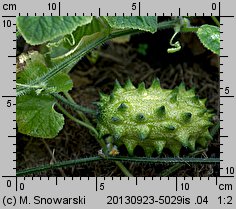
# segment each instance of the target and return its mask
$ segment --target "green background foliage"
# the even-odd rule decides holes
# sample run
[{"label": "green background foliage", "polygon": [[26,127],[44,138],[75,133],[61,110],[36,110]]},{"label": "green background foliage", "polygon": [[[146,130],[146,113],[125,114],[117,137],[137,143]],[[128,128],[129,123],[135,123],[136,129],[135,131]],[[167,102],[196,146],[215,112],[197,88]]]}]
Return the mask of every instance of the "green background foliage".
[{"label": "green background foliage", "polygon": [[20,32],[28,43],[32,45],[42,44],[43,43],[54,39],[55,38],[69,34],[73,31],[79,26],[81,26],[90,23],[92,19],[92,17],[65,17],[59,16],[61,17],[53,16],[55,17],[45,16],[33,17],[23,16],[19,16],[21,17],[17,17],[17,27]]}]

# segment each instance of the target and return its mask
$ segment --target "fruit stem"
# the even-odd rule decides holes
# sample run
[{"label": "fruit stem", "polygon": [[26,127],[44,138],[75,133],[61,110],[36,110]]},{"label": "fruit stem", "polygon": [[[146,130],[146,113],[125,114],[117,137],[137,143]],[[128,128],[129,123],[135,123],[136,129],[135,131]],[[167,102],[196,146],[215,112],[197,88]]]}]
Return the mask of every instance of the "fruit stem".
[{"label": "fruit stem", "polygon": [[[77,112],[83,121],[95,129],[92,124],[91,124],[89,120],[83,112],[77,110],[76,112]],[[97,142],[101,145],[100,146],[105,148],[106,146],[105,142],[101,139],[100,140],[97,132],[97,130],[95,135],[92,135],[96,138]],[[64,94],[69,101],[74,104],[77,105],[77,104],[73,99],[68,92],[64,92]]]},{"label": "fruit stem", "polygon": [[[83,115],[83,119],[84,118],[86,122],[79,120],[73,116],[68,112],[58,103],[57,104],[58,108],[62,111],[62,113],[66,115],[66,116],[80,125],[81,125],[87,128],[93,132],[95,134],[93,134],[97,141],[103,149],[104,150],[106,149],[106,145],[104,141],[101,139],[100,139],[97,131],[90,123],[85,115]],[[116,164],[127,177],[131,177],[133,176],[128,170],[121,162],[115,161]],[[64,93],[70,102],[75,103],[75,102],[72,97],[68,96],[64,91]]]},{"label": "fruit stem", "polygon": [[[88,119],[85,115],[81,110],[76,110],[76,111],[81,119],[87,123],[89,123],[91,125]],[[68,92],[63,92],[63,93],[68,100],[72,103],[76,105],[78,104],[76,103]]]},{"label": "fruit stem", "polygon": [[96,113],[96,111],[83,106],[76,104],[78,103],[72,102],[70,101],[59,94],[57,93],[52,93],[51,95],[54,97],[58,100],[59,100],[66,105],[67,105],[74,109],[74,110],[78,110],[81,111],[95,115]]},{"label": "fruit stem", "polygon": [[92,131],[95,135],[96,136],[98,136],[98,133],[96,129],[92,126],[91,125],[84,122],[78,119],[73,116],[58,103],[56,103],[57,107],[60,109],[62,113],[72,120],[80,125],[85,127]]}]

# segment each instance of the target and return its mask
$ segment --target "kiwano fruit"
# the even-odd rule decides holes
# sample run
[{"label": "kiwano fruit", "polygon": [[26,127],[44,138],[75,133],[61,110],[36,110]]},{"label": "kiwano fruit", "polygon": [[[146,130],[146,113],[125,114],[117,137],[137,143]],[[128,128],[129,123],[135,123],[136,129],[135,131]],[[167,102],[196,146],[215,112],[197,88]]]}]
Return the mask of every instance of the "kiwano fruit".
[{"label": "kiwano fruit", "polygon": [[180,148],[184,147],[194,152],[196,143],[205,148],[208,144],[212,137],[209,132],[208,128],[213,125],[211,121],[213,114],[205,106],[206,99],[200,99],[195,94],[194,89],[186,90],[183,83],[171,90],[161,88],[160,83],[158,79],[154,79],[150,88],[146,89],[144,83],[140,83],[137,89],[129,79],[123,88],[118,81],[115,82],[114,89],[110,96],[100,92],[100,100],[98,103],[98,108],[97,129],[101,137],[106,138],[107,142],[107,152],[111,155],[119,154],[117,147],[125,145],[129,155],[133,155],[135,147],[139,145],[144,151],[146,156],[151,156],[155,150],[159,156],[165,147],[172,152],[174,156],[179,156]]}]

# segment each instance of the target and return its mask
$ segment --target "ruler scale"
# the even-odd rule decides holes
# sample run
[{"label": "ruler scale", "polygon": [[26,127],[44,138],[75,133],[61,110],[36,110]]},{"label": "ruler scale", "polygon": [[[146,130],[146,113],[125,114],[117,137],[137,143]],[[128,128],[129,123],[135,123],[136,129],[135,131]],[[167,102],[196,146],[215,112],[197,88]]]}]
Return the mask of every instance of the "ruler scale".
[{"label": "ruler scale", "polygon": [[[96,208],[141,208],[145,207],[152,208],[160,207],[165,208],[169,207],[178,208],[194,208],[198,207],[205,208],[235,208],[235,169],[235,156],[232,148],[236,147],[234,130],[235,100],[235,83],[234,60],[235,55],[233,46],[236,33],[235,28],[234,3],[223,1],[200,1],[190,2],[186,0],[181,0],[177,2],[165,1],[132,1],[120,0],[115,2],[106,0],[94,1],[90,0],[84,1],[51,1],[47,0],[35,1],[21,1],[11,0],[9,1],[1,1],[1,67],[2,65],[0,87],[1,105],[1,144],[0,148],[1,156],[1,173],[0,180],[1,208],[7,207],[28,208]],[[220,77],[220,159],[220,177],[214,177],[115,177],[16,177],[16,98],[15,94],[16,70],[16,16],[105,16],[113,16],[220,16],[221,34]]]}]

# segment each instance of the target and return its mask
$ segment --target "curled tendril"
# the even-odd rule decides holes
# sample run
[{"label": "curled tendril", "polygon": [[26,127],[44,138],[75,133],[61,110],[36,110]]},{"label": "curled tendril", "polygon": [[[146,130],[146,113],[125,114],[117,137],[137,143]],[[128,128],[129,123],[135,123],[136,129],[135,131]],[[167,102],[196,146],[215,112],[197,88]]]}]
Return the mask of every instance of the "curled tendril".
[{"label": "curled tendril", "polygon": [[167,51],[169,53],[174,53],[178,51],[180,51],[181,47],[180,43],[181,42],[177,41],[174,43],[173,44],[173,40],[175,37],[180,31],[180,25],[178,25],[174,28],[175,32],[171,39],[170,40],[169,44],[173,47],[172,48],[168,48]]},{"label": "curled tendril", "polygon": [[65,40],[71,45],[69,46],[74,46],[75,44],[75,39],[73,34],[71,32],[71,35],[70,33],[68,37],[65,37]]}]

